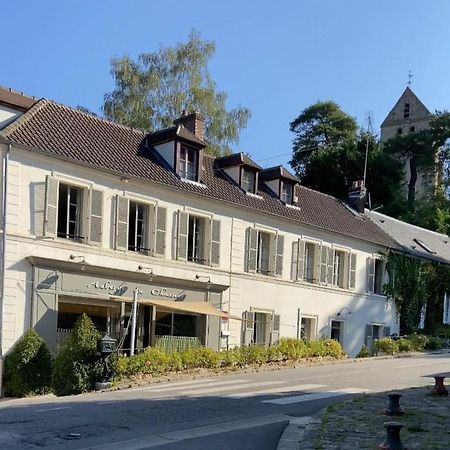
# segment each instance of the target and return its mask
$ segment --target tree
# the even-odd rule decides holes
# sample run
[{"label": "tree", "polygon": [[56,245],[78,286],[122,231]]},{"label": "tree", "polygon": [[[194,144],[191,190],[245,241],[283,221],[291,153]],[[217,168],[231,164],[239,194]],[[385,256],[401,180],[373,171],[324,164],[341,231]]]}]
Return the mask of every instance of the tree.
[{"label": "tree", "polygon": [[319,101],[303,110],[296,119],[293,120],[290,125],[290,131],[296,134],[293,144],[293,157],[290,163],[297,174],[302,177],[306,169],[305,165],[309,162],[309,158],[313,152],[317,152],[321,150],[334,149],[344,144],[355,140],[357,131],[357,125],[355,119],[342,111],[338,104],[332,101],[327,101],[323,102]]},{"label": "tree", "polygon": [[247,108],[240,106],[230,110],[226,109],[227,94],[221,91],[217,91],[217,87],[208,70],[208,63],[215,52],[215,43],[201,39],[198,32],[192,30],[186,43],[179,43],[174,47],[161,47],[157,52],[139,54],[136,62],[127,56],[111,59],[111,72],[116,84],[115,89],[105,95],[103,110],[107,118],[131,127],[152,131],[171,126],[183,109],[190,111],[198,111],[205,116],[205,137],[208,152],[216,155],[230,152],[230,144],[238,143],[240,131],[246,126],[251,114]]}]

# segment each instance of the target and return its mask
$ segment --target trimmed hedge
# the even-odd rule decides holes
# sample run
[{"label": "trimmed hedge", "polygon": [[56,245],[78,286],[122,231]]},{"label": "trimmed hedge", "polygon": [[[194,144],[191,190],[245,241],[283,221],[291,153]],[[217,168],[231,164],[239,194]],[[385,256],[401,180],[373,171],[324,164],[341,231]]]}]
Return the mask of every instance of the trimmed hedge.
[{"label": "trimmed hedge", "polygon": [[52,356],[44,340],[39,336],[35,330],[30,328],[17,343],[11,352],[5,359],[5,394],[10,396],[21,397],[32,395],[43,394],[49,392],[51,383],[52,365]]},{"label": "trimmed hedge", "polygon": [[399,352],[419,351],[428,350],[435,350],[442,347],[442,343],[441,339],[435,336],[429,336],[422,334],[415,334],[417,333],[396,339],[394,339],[387,337],[381,338],[374,341],[374,349],[375,353],[382,352],[386,354],[392,355]]},{"label": "trimmed hedge", "polygon": [[101,372],[100,355],[97,350],[97,342],[100,336],[89,317],[83,314],[78,320],[69,338],[59,349],[56,355],[52,380],[52,388],[54,393],[59,396],[78,394],[89,391],[94,389],[95,381],[100,378]]},{"label": "trimmed hedge", "polygon": [[341,346],[337,341],[329,339],[322,339],[318,341],[306,341],[288,338],[283,338],[275,344],[269,347],[254,345],[238,347],[222,351],[217,351],[203,347],[187,349],[181,352],[165,352],[160,349],[149,347],[139,354],[129,357],[122,355],[118,357],[115,366],[115,372],[118,379],[139,375],[159,375],[174,371],[202,368],[206,369],[229,368],[240,368],[251,365],[261,365],[267,363],[285,361],[297,361],[303,358],[312,357],[327,357],[340,358],[345,355]]}]

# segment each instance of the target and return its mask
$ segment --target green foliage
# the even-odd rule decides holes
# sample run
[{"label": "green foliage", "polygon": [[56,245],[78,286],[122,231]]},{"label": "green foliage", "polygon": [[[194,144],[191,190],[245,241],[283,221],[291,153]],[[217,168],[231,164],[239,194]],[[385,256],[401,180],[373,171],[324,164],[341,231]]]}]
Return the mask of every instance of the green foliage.
[{"label": "green foliage", "polygon": [[376,353],[382,352],[389,355],[392,355],[399,352],[399,348],[397,344],[397,342],[390,338],[386,337],[384,338],[376,339],[374,342],[374,348]]},{"label": "green foliage", "polygon": [[411,343],[413,351],[423,351],[428,341],[428,337],[426,336],[427,335],[414,333],[408,336],[407,335],[407,340]]},{"label": "green foliage", "polygon": [[52,356],[44,340],[38,335],[34,329],[29,329],[19,340],[11,352],[5,359],[5,382],[4,386],[6,395],[21,397],[31,395],[42,394],[48,392],[51,384],[52,362]]},{"label": "green foliage", "polygon": [[362,345],[362,346],[359,352],[356,356],[356,358],[366,358],[370,356],[369,353],[368,347],[366,345]]},{"label": "green foliage", "polygon": [[425,345],[425,349],[428,350],[436,350],[442,348],[442,343],[441,339],[435,336],[429,336],[427,341]]},{"label": "green foliage", "polygon": [[97,342],[100,336],[89,317],[83,314],[78,320],[70,337],[59,349],[55,358],[52,385],[54,393],[59,396],[83,393],[93,389],[96,381],[99,377],[101,372],[100,355],[97,350]]},{"label": "green foliage", "polygon": [[401,338],[396,341],[399,351],[400,352],[409,352],[413,350],[414,350],[414,348],[413,344],[409,339]]},{"label": "green foliage", "polygon": [[221,363],[220,353],[206,347],[199,347],[197,348],[190,348],[186,350],[181,353],[181,357],[182,363],[184,368],[188,369],[199,368],[204,368],[211,369],[219,367]]},{"label": "green foliage", "polygon": [[173,120],[178,117],[183,109],[190,111],[198,111],[205,116],[205,137],[209,153],[217,155],[230,152],[230,144],[238,142],[240,131],[245,128],[250,117],[250,111],[244,107],[238,107],[230,110],[226,109],[227,94],[221,91],[217,91],[217,87],[208,70],[208,63],[215,53],[215,43],[202,40],[198,32],[192,31],[186,43],[179,43],[173,47],[162,47],[157,52],[139,54],[137,61],[132,60],[129,56],[111,59],[111,72],[116,84],[115,89],[105,95],[103,110],[108,119],[136,128],[153,131],[172,126]]}]

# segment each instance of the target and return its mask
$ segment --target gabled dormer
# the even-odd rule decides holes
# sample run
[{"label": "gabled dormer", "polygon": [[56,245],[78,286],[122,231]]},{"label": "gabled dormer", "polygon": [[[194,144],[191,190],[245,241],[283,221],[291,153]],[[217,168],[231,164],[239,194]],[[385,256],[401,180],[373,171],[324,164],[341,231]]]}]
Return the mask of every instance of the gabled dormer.
[{"label": "gabled dormer", "polygon": [[241,152],[221,157],[216,159],[217,168],[222,171],[238,184],[241,189],[250,194],[256,194],[258,190],[258,173],[263,169],[242,152]]},{"label": "gabled dormer", "polygon": [[178,176],[182,179],[195,182],[200,182],[201,180],[203,149],[207,146],[204,140],[204,116],[197,112],[189,113],[183,110],[182,116],[174,121],[174,126],[152,133],[147,136],[147,145],[152,151],[156,151],[165,161]]},{"label": "gabled dormer", "polygon": [[280,165],[262,170],[259,175],[260,181],[264,182],[266,186],[270,188],[278,198],[286,204],[289,205],[296,203],[295,198],[295,186],[300,182],[297,178]]}]

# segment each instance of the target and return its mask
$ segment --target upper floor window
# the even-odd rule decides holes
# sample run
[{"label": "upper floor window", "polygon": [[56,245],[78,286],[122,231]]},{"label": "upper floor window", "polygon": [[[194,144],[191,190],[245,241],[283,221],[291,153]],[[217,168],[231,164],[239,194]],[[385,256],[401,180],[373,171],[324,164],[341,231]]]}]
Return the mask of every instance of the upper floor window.
[{"label": "upper floor window", "polygon": [[382,259],[378,258],[367,258],[367,292],[379,294],[383,294],[383,290],[385,278],[385,263]]},{"label": "upper floor window", "polygon": [[83,191],[81,188],[72,186],[67,184],[59,183],[58,204],[57,236],[65,238],[79,240],[83,239],[82,232],[82,209]]},{"label": "upper floor window", "polygon": [[179,260],[193,262],[199,264],[209,264],[213,266],[218,266],[220,261],[220,244],[221,224],[219,220],[209,218],[183,211],[178,211],[178,221],[176,253],[176,258]]},{"label": "upper floor window", "polygon": [[46,177],[45,199],[44,222],[43,232],[44,236],[70,239],[98,246],[102,244],[103,214],[103,192],[92,188],[76,186],[69,183],[61,182],[58,178],[51,176]]},{"label": "upper floor window", "polygon": [[255,193],[255,173],[249,169],[243,168],[242,171],[242,189],[247,192],[251,193]]},{"label": "upper floor window", "polygon": [[404,118],[409,118],[410,116],[410,105],[409,103],[405,103],[404,108]]},{"label": "upper floor window", "polygon": [[283,268],[284,238],[282,235],[259,230],[255,228],[247,228],[246,265],[245,271],[250,272],[254,272],[266,275],[272,275],[281,276]]},{"label": "upper floor window", "polygon": [[339,287],[344,288],[345,286],[345,277],[346,259],[347,253],[345,252],[336,250],[334,253],[333,276],[332,284]]},{"label": "upper floor window", "polygon": [[197,181],[197,177],[198,157],[198,150],[191,147],[185,145],[181,145],[180,149],[179,160],[179,175],[183,178],[194,181]]},{"label": "upper floor window", "polygon": [[293,202],[293,186],[289,183],[287,183],[283,181],[282,184],[280,197],[283,202],[287,204],[292,204]]},{"label": "upper floor window", "polygon": [[317,251],[316,252],[317,245],[312,243],[305,243],[304,269],[303,276],[304,280],[310,282],[314,282],[316,278],[315,273],[315,269],[317,265],[316,263]]},{"label": "upper floor window", "polygon": [[131,201],[129,203],[128,237],[128,250],[140,252],[149,250],[149,209],[147,205]]}]

